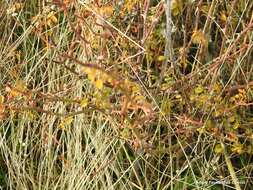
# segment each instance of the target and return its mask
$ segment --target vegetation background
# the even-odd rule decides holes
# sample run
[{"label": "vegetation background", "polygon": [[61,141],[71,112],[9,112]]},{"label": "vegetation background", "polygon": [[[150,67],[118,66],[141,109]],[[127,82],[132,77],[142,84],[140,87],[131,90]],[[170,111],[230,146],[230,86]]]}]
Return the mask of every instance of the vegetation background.
[{"label": "vegetation background", "polygon": [[146,189],[172,190],[207,189],[252,189],[253,151],[253,47],[253,0],[92,0],[0,0],[0,189],[58,190],[63,189]]}]

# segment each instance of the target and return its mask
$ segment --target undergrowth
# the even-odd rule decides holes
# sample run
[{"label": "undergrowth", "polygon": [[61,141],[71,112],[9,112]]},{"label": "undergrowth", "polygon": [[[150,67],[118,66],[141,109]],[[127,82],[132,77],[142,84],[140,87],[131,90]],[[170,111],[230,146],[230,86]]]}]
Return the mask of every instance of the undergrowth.
[{"label": "undergrowth", "polygon": [[159,189],[163,190],[200,189],[252,189],[253,119],[253,49],[253,0],[174,0],[170,1],[146,0],[88,0],[84,1],[68,0],[37,1],[0,0],[0,176],[0,189],[127,189]]}]

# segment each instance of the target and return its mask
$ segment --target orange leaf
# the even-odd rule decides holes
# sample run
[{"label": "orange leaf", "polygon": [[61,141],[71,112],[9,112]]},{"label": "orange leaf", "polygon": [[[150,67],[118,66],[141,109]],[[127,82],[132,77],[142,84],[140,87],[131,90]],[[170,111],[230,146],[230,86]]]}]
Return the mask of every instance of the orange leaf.
[{"label": "orange leaf", "polygon": [[192,36],[192,42],[195,44],[200,44],[205,45],[206,43],[205,35],[204,35],[203,31],[199,30],[194,30]]}]

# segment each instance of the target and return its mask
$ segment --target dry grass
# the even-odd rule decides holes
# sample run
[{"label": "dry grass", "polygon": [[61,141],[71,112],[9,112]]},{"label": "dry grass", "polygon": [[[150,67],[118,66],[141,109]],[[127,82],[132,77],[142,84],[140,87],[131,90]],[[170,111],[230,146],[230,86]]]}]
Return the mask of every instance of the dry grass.
[{"label": "dry grass", "polygon": [[25,2],[0,0],[0,185],[1,189],[134,189],[160,189],[164,190],[197,189],[249,189],[253,188],[252,173],[252,156],[253,152],[252,135],[253,76],[252,72],[253,20],[252,10],[253,4],[251,0],[232,1],[206,0],[191,1],[181,0],[172,1],[171,10],[166,9],[165,2],[153,0],[83,1],[43,1],[26,0]]}]

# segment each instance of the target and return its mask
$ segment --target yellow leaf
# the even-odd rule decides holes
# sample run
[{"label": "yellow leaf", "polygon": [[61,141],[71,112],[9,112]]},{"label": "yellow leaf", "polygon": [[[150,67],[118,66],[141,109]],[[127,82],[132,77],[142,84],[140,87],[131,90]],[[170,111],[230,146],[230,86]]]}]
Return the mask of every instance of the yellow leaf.
[{"label": "yellow leaf", "polygon": [[14,5],[16,10],[18,11],[18,10],[22,9],[23,5],[22,3],[15,3]]},{"label": "yellow leaf", "polygon": [[24,92],[28,89],[27,88],[25,82],[21,80],[20,80],[18,81],[17,81],[14,88],[19,91]]},{"label": "yellow leaf", "polygon": [[238,89],[238,90],[239,93],[242,97],[246,95],[246,93],[245,89]]},{"label": "yellow leaf", "polygon": [[140,86],[137,84],[131,84],[127,83],[131,86],[132,92],[136,94],[140,92],[141,90]]},{"label": "yellow leaf", "polygon": [[240,143],[236,143],[232,145],[234,146],[231,148],[231,151],[236,153],[241,154],[243,151],[243,145]]},{"label": "yellow leaf", "polygon": [[134,99],[136,102],[145,100],[145,97],[141,95],[138,95],[134,97]]},{"label": "yellow leaf", "polygon": [[216,93],[220,93],[222,91],[222,87],[219,83],[215,83],[213,87],[213,88]]},{"label": "yellow leaf", "polygon": [[220,108],[216,109],[213,113],[213,116],[216,117],[222,116],[221,115],[225,112]]},{"label": "yellow leaf", "polygon": [[106,73],[100,73],[100,76],[101,80],[110,82],[111,81],[111,77]]},{"label": "yellow leaf", "polygon": [[100,9],[101,14],[107,16],[111,16],[112,15],[114,11],[112,6],[105,6]]},{"label": "yellow leaf", "polygon": [[63,130],[65,130],[65,127],[61,122],[58,127]]},{"label": "yellow leaf", "polygon": [[174,98],[181,100],[182,100],[182,96],[179,94],[178,94],[174,96],[176,97]]},{"label": "yellow leaf", "polygon": [[55,23],[58,21],[56,17],[54,12],[50,12],[47,16],[47,19],[53,20],[51,21]]},{"label": "yellow leaf", "polygon": [[201,134],[205,133],[206,131],[206,130],[205,126],[201,127],[196,130]]},{"label": "yellow leaf", "polygon": [[88,100],[89,99],[86,98],[82,99],[80,103],[81,107],[85,108],[85,106],[86,108],[88,104]]},{"label": "yellow leaf", "polygon": [[229,122],[231,123],[235,122],[236,118],[235,120],[235,116],[232,116],[228,118]]},{"label": "yellow leaf", "polygon": [[0,95],[0,104],[3,104],[4,102],[4,96],[2,95]]},{"label": "yellow leaf", "polygon": [[101,89],[103,88],[103,81],[101,79],[97,79],[95,82],[95,84],[96,88]]},{"label": "yellow leaf", "polygon": [[218,153],[222,153],[223,151],[223,146],[222,148],[221,144],[216,144],[214,150],[214,152],[218,154]]},{"label": "yellow leaf", "polygon": [[195,44],[200,44],[205,45],[206,43],[206,41],[204,33],[200,30],[195,30],[194,32],[193,30],[192,38],[192,42]]},{"label": "yellow leaf", "polygon": [[46,23],[51,29],[53,26],[53,24],[51,20],[49,18]]},{"label": "yellow leaf", "polygon": [[57,23],[58,20],[57,19],[55,15],[51,16],[50,19],[51,19],[53,23]]},{"label": "yellow leaf", "polygon": [[73,117],[71,116],[68,117],[64,119],[64,124],[67,125],[71,124],[73,120]]},{"label": "yellow leaf", "polygon": [[208,14],[209,10],[210,7],[206,4],[203,4],[200,8],[200,10],[204,12],[206,14]]},{"label": "yellow leaf", "polygon": [[28,111],[27,114],[28,119],[31,121],[33,121],[35,118],[35,116],[33,112],[32,111]]},{"label": "yellow leaf", "polygon": [[19,63],[21,60],[21,52],[19,51],[18,50],[15,54],[16,57]]},{"label": "yellow leaf", "polygon": [[6,87],[6,91],[8,92],[10,96],[15,97],[17,97],[21,95],[21,93],[25,92],[27,89],[27,88],[24,81],[18,80],[20,81],[17,81],[14,87]]},{"label": "yellow leaf", "polygon": [[236,121],[233,125],[234,130],[235,129],[238,129],[240,125],[238,121]]},{"label": "yellow leaf", "polygon": [[89,74],[91,72],[91,68],[87,67],[83,67],[82,70],[85,74]]},{"label": "yellow leaf", "polygon": [[13,4],[11,5],[13,6],[9,6],[11,7],[7,9],[7,14],[12,14],[16,12],[21,10],[23,8],[23,4],[21,3],[15,3]]},{"label": "yellow leaf", "polygon": [[195,88],[194,91],[196,94],[201,94],[204,90],[205,89],[201,86],[199,86]]},{"label": "yellow leaf", "polygon": [[88,74],[88,79],[92,82],[94,82],[96,77],[96,75],[92,73]]},{"label": "yellow leaf", "polygon": [[220,15],[220,20],[224,23],[226,23],[227,19],[227,17],[225,13],[225,11],[222,11]]},{"label": "yellow leaf", "polygon": [[175,16],[179,15],[182,11],[183,7],[183,3],[182,0],[173,0],[172,3],[172,9],[171,7],[172,11],[172,15]]},{"label": "yellow leaf", "polygon": [[83,72],[87,74],[88,75],[88,79],[92,82],[94,82],[96,77],[98,73],[96,69],[87,67],[84,67],[83,70]]},{"label": "yellow leaf", "polygon": [[135,5],[137,1],[135,0],[126,0],[125,3],[125,5],[124,6],[127,11],[127,12],[131,12]]},{"label": "yellow leaf", "polygon": [[203,104],[206,104],[209,98],[207,94],[202,94],[198,97],[198,101]]},{"label": "yellow leaf", "polygon": [[50,12],[47,16],[47,24],[50,28],[54,26],[53,25],[57,23],[58,20],[57,17],[56,17],[54,12]]},{"label": "yellow leaf", "polygon": [[157,57],[157,61],[160,61],[161,62],[165,60],[165,56],[161,55]]},{"label": "yellow leaf", "polygon": [[0,104],[0,120],[3,116],[5,111],[5,107],[4,106]]},{"label": "yellow leaf", "polygon": [[58,127],[64,130],[67,129],[65,127],[66,125],[70,125],[72,123],[73,119],[73,117],[71,116],[64,118],[60,123]]}]

